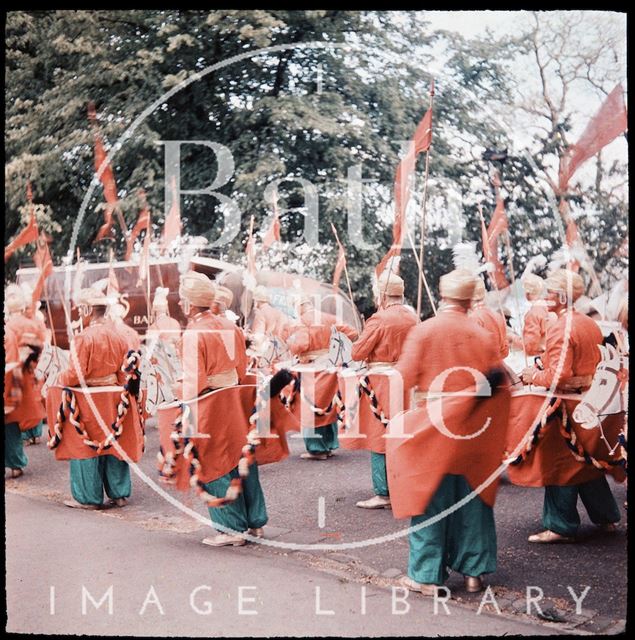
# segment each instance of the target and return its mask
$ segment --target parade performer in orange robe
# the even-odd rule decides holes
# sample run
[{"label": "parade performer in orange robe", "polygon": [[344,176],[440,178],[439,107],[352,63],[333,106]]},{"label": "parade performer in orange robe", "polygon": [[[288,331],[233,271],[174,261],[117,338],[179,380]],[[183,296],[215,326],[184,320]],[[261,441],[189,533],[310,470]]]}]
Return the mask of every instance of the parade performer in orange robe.
[{"label": "parade performer in orange robe", "polygon": [[113,326],[120,334],[124,340],[128,348],[137,351],[141,348],[141,340],[139,335],[136,330],[125,323],[124,318],[126,314],[126,307],[118,301],[110,307],[108,314],[108,316],[112,322]]},{"label": "parade performer in orange robe", "polygon": [[21,432],[21,438],[35,444],[39,441],[42,431],[42,421],[45,415],[44,407],[41,394],[41,384],[36,378],[34,373],[40,352],[43,347],[47,337],[47,329],[42,321],[34,317],[28,317],[27,310],[31,301],[25,297],[23,290],[17,284],[11,284],[7,287],[5,303],[8,314],[5,326],[7,331],[12,331],[15,336],[17,342],[21,367],[20,380],[22,395],[19,406],[9,415],[10,423],[17,423]]},{"label": "parade performer in orange robe", "polygon": [[[388,419],[393,417],[390,412],[390,396],[386,378],[372,373],[388,366],[394,366],[398,360],[408,333],[417,323],[417,316],[404,305],[404,282],[397,274],[388,273],[379,279],[375,299],[379,310],[366,321],[363,331],[353,346],[351,355],[354,361],[365,361],[370,369],[362,375],[367,375],[377,398],[377,405]],[[371,477],[375,495],[367,500],[356,502],[357,507],[369,509],[390,508],[390,502],[386,472],[385,445],[385,426],[371,409],[366,395],[361,395],[359,406],[359,439],[355,438],[340,437],[339,441],[343,448],[358,449],[368,449],[371,453]],[[400,405],[405,408],[405,396]]]},{"label": "parade performer in orange robe", "polygon": [[[237,326],[235,320],[237,316],[228,310],[233,300],[233,294],[231,290],[221,285],[215,285],[215,297],[211,307],[211,311],[227,329],[233,330],[236,335],[236,342],[237,368],[239,383],[243,383],[245,379],[248,362],[248,356],[247,358],[245,336],[241,328]],[[233,320],[231,316],[235,316]]]},{"label": "parade performer in orange robe", "polygon": [[[98,509],[102,507],[104,490],[110,501],[110,506],[124,507],[131,494],[131,481],[129,465],[117,450],[108,445],[114,435],[105,436],[101,422],[110,424],[110,431],[121,430],[116,440],[129,458],[134,461],[140,460],[143,446],[143,432],[136,399],[129,393],[126,400],[128,407],[122,417],[118,412],[122,391],[120,386],[129,383],[128,377],[122,369],[129,355],[129,349],[122,335],[106,317],[106,309],[115,302],[99,290],[88,288],[80,291],[78,297],[79,310],[83,321],[84,331],[73,338],[69,368],[60,373],[56,385],[49,388],[47,396],[47,409],[50,434],[56,430],[58,411],[65,388],[71,388],[79,408],[79,420],[86,432],[86,436],[80,436],[69,422],[69,414],[64,416],[61,434],[53,436],[48,445],[54,449],[57,460],[70,459],[70,483],[73,500],[64,502],[69,508]],[[96,414],[87,398],[88,393],[97,410]],[[93,445],[85,444],[88,439]]]},{"label": "parade performer in orange robe", "polygon": [[[576,399],[563,399],[559,411],[554,411],[545,426],[541,439],[518,466],[509,466],[509,477],[513,483],[525,486],[545,486],[542,524],[546,527],[543,532],[529,536],[529,541],[537,543],[573,542],[580,523],[577,505],[578,496],[582,499],[591,520],[605,531],[612,531],[620,518],[620,513],[605,476],[605,470],[575,458],[560,431],[563,424],[563,409],[576,430],[572,415],[577,403]],[[591,386],[593,375],[601,356],[598,346],[602,344],[602,334],[596,322],[572,309],[572,304],[584,293],[584,282],[578,273],[561,269],[549,276],[545,283],[549,307],[557,316],[557,320],[547,327],[546,349],[541,358],[543,368],[529,367],[523,371],[521,377],[524,383],[554,389],[557,394],[581,393]],[[589,439],[585,446],[594,448],[587,453],[597,457],[599,449],[605,446],[599,440],[599,427],[589,430],[580,430],[577,437]],[[620,414],[603,419],[603,430],[609,441],[611,424],[621,425]],[[527,430],[521,422],[520,428],[510,430],[511,443],[508,448],[512,449],[518,439],[517,434]],[[513,416],[522,413],[524,403],[519,402],[523,398],[515,398]],[[616,464],[611,471],[620,481],[624,479],[623,468]],[[590,438],[598,440],[596,445],[590,445]]]},{"label": "parade performer in orange robe", "polygon": [[523,326],[523,340],[526,356],[538,356],[544,351],[547,326],[550,320],[549,311],[546,301],[543,299],[544,287],[544,280],[535,274],[528,274],[523,277],[522,282],[526,297],[531,304],[530,308],[525,315]]},{"label": "parade performer in orange robe", "polygon": [[[236,326],[227,319],[214,315],[211,309],[215,299],[215,288],[211,280],[201,273],[189,272],[182,277],[179,291],[181,308],[189,320],[183,342],[183,400],[193,399],[205,392],[237,386],[244,373],[246,360],[244,339]],[[203,488],[209,495],[222,498],[239,475],[238,464],[242,447],[246,441],[245,411],[241,410],[232,415],[233,421],[219,420],[218,415],[207,414],[205,402],[198,402],[198,419],[201,432],[209,432],[211,437],[200,441],[197,445],[203,471]],[[212,546],[239,546],[245,544],[246,539],[238,534],[246,532],[255,537],[262,537],[264,526],[268,520],[264,496],[258,474],[258,464],[254,461],[249,466],[248,476],[242,478],[242,489],[238,498],[221,507],[209,507],[210,518],[223,532],[202,541]],[[195,352],[187,345],[191,335],[195,336],[197,347]]]},{"label": "parade performer in orange robe", "polygon": [[250,331],[257,343],[264,336],[275,337],[283,340],[286,335],[286,329],[290,322],[289,317],[284,313],[270,304],[268,292],[264,286],[260,285],[256,287],[253,295],[254,309],[254,316]]},{"label": "parade performer in orange robe", "polygon": [[216,297],[212,307],[212,311],[215,315],[219,315],[227,318],[231,321],[235,323],[237,322],[239,318],[230,308],[234,298],[232,291],[228,288],[222,285],[215,285]]},{"label": "parade performer in orange robe", "polygon": [[[419,528],[411,532],[408,574],[402,581],[403,587],[432,596],[448,577],[447,567],[464,574],[467,591],[482,590],[482,575],[496,570],[496,535],[493,511],[509,410],[509,393],[498,349],[487,332],[467,315],[476,283],[473,273],[458,268],[440,279],[441,304],[437,316],[427,320],[413,328],[408,335],[396,368],[407,390],[416,385],[419,391],[415,396],[419,408],[394,418],[390,424],[386,447],[388,481],[394,517],[412,517],[411,526]],[[464,498],[466,503],[448,514],[442,515]],[[426,524],[434,516],[442,516],[437,522]],[[469,495],[478,488],[479,494]]]},{"label": "parade performer in orange robe", "polygon": [[[310,296],[303,296],[298,305],[300,323],[290,328],[287,343],[292,354],[298,357],[301,363],[311,362],[328,353],[331,334],[331,327],[335,326],[340,331],[353,340],[357,338],[357,333],[355,329],[339,321],[335,315],[316,309]],[[301,459],[324,460],[333,456],[335,451],[339,446],[337,434],[337,422],[323,426],[315,426],[312,433],[306,426],[303,430],[305,434],[304,441],[307,452],[301,454]],[[321,390],[316,389],[316,399]],[[320,383],[318,378],[316,385]]]},{"label": "parade performer in orange robe", "polygon": [[484,300],[486,291],[485,286],[480,276],[477,276],[475,291],[469,316],[473,319],[490,334],[495,344],[501,359],[506,358],[509,354],[509,343],[507,337],[507,328],[505,320],[503,316],[485,305]]},{"label": "parade performer in orange robe", "polygon": [[11,417],[19,411],[23,395],[22,390],[23,376],[19,353],[17,337],[14,331],[5,325],[4,342],[5,360],[4,391],[3,395],[4,407],[4,467],[9,469],[12,478],[17,478],[23,475],[23,469],[27,466],[28,460],[25,454],[21,435],[19,422]]}]

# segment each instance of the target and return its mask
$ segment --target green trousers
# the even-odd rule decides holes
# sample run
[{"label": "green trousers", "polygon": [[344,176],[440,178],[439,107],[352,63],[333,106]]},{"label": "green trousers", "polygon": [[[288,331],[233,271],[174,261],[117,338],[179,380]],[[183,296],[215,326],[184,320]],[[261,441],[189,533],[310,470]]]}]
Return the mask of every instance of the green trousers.
[{"label": "green trousers", "polygon": [[128,498],[131,493],[131,481],[129,464],[111,455],[106,455],[88,459],[76,459],[70,461],[70,485],[73,498],[81,504],[102,504],[104,489],[109,499]]},{"label": "green trousers", "polygon": [[38,438],[42,436],[43,426],[43,422],[41,421],[34,427],[26,431],[22,432],[22,440],[27,441],[33,438]]},{"label": "green trousers", "polygon": [[[475,496],[462,507],[429,526],[420,529],[409,534],[410,547],[408,569],[408,576],[418,583],[442,585],[448,576],[448,567],[467,576],[478,576],[496,571],[497,544],[493,509],[484,503],[479,496]],[[412,518],[410,526],[415,526],[427,520],[452,506],[472,491],[465,478],[458,475],[446,475],[423,514]]]},{"label": "green trousers", "polygon": [[387,497],[389,494],[387,479],[386,464],[386,459],[385,454],[371,452],[371,471],[373,487],[375,494],[379,496],[383,496]]},{"label": "green trousers", "polygon": [[4,441],[4,463],[5,468],[16,469],[21,469],[27,466],[28,460],[24,451],[22,438],[18,423],[13,423],[5,424],[4,428],[5,432]]},{"label": "green trousers", "polygon": [[577,509],[577,501],[579,496],[586,509],[590,519],[593,523],[598,525],[618,522],[620,518],[620,512],[605,476],[596,480],[573,486],[545,486],[543,509],[543,524],[545,528],[561,535],[570,536],[575,536],[580,524],[580,519]]},{"label": "green trousers", "polygon": [[[263,491],[259,479],[258,466],[256,462],[249,467],[249,475],[242,481],[242,492],[235,501],[221,507],[210,507],[209,512],[211,520],[214,525],[220,525],[222,533],[243,532],[250,528],[261,528],[267,523],[268,519]],[[224,497],[232,479],[240,477],[237,466],[227,474],[204,485],[204,489],[213,496]]]},{"label": "green trousers", "polygon": [[305,446],[308,452],[314,454],[320,454],[327,453],[332,450],[339,448],[337,426],[337,422],[323,427],[315,427],[315,436],[304,436],[304,440]]}]

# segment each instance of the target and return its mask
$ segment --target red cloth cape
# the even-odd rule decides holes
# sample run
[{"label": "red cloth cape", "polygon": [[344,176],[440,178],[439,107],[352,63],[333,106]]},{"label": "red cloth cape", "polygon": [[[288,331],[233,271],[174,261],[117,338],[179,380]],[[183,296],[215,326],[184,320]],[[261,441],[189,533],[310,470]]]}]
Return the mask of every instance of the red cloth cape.
[{"label": "red cloth cape", "polygon": [[[400,433],[399,421],[403,418],[403,433],[414,437],[386,438],[387,475],[393,513],[397,519],[423,514],[445,475],[454,474],[465,476],[471,488],[475,489],[500,466],[504,449],[510,402],[510,395],[507,389],[499,388],[488,398],[469,396],[444,397],[441,410],[445,426],[452,434],[466,436],[477,433],[486,423],[487,419],[491,417],[491,424],[479,435],[470,439],[455,439],[446,435],[433,425],[429,410],[437,411],[439,401],[430,401],[428,409],[425,404],[391,420],[389,428],[391,434]],[[498,477],[478,494],[486,504],[493,506],[498,485]]]},{"label": "red cloth cape", "polygon": [[[539,487],[551,485],[566,486],[584,483],[601,477],[605,473],[590,464],[576,461],[559,429],[562,423],[560,411],[556,410],[547,421],[546,425],[541,429],[538,441],[520,464],[508,466],[508,473],[511,483],[522,486]],[[507,450],[510,455],[528,431],[540,421],[540,409],[546,398],[544,394],[524,394],[512,396],[507,444]],[[585,451],[597,459],[605,461],[619,459],[620,451],[618,447],[613,456],[609,456],[608,448],[601,438],[600,428],[585,429],[573,421],[572,416],[578,401],[568,399],[564,401],[567,417],[574,430],[578,441]],[[605,417],[602,423],[602,429],[611,446],[617,442],[618,435],[624,423],[624,413]],[[609,473],[619,482],[624,481],[626,476],[624,468],[620,466],[613,466]]]},{"label": "red cloth cape", "polygon": [[[123,387],[107,386],[109,387],[72,388],[78,404],[80,418],[89,436],[93,441],[102,442],[107,436],[92,409],[87,398],[89,394],[98,410],[98,415],[108,428],[116,421],[117,409]],[[124,459],[113,446],[99,453],[83,443],[83,437],[78,434],[74,426],[69,422],[67,417],[62,426],[62,442],[54,449],[55,459],[60,460],[95,458],[100,455],[113,455],[120,459]],[[117,441],[132,462],[140,461],[143,450],[143,433],[135,398],[129,396],[130,405],[124,420],[123,432]],[[61,402],[63,386],[53,386],[49,388],[46,400],[46,409],[50,438],[57,419],[57,413]]]}]

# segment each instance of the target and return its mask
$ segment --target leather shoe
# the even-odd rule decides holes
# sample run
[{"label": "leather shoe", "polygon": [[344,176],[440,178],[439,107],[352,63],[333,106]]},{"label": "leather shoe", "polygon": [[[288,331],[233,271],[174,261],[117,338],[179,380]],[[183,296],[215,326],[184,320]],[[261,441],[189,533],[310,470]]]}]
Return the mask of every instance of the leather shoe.
[{"label": "leather shoe", "polygon": [[222,546],[242,546],[246,544],[246,540],[242,537],[237,535],[232,535],[224,533],[221,533],[213,537],[209,537],[202,540],[202,543],[211,546],[219,547]]},{"label": "leather shoe", "polygon": [[300,455],[301,460],[302,459],[317,460],[326,460],[328,456],[326,453],[322,454],[312,454],[314,453],[305,452]]},{"label": "leather shoe", "polygon": [[540,533],[531,535],[528,537],[528,541],[532,543],[571,543],[575,541],[573,537],[565,536],[549,530],[546,530]]},{"label": "leather shoe", "polygon": [[83,504],[78,502],[74,500],[66,500],[63,505],[73,508],[87,510],[97,510],[101,509],[103,505],[99,504]]},{"label": "leather shoe", "polygon": [[483,590],[484,587],[482,577],[464,576],[464,584],[465,588],[468,593],[477,593]]},{"label": "leather shoe", "polygon": [[380,496],[376,495],[371,498],[366,500],[357,502],[355,506],[366,509],[376,509],[391,508],[391,504],[390,497],[386,496]]},{"label": "leather shoe", "polygon": [[413,580],[407,576],[403,576],[399,581],[400,586],[409,590],[420,593],[425,596],[432,597],[436,595],[437,591],[437,586],[432,584],[426,584],[418,583]]}]

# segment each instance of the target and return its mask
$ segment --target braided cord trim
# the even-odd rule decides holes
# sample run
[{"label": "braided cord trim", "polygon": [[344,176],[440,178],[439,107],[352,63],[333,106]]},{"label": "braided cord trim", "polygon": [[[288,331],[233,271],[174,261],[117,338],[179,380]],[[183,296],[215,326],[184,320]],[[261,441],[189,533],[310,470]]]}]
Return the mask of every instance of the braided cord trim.
[{"label": "braided cord trim", "polygon": [[114,441],[118,439],[123,431],[123,424],[130,406],[130,395],[137,396],[139,391],[131,392],[131,384],[140,379],[139,365],[141,356],[139,352],[130,350],[120,369],[126,373],[126,378],[117,408],[116,419],[110,426],[110,432],[103,441],[96,441],[91,439],[81,419],[77,399],[71,388],[65,387],[62,392],[62,399],[56,415],[56,422],[53,426],[54,433],[49,432],[50,439],[47,444],[48,448],[54,450],[62,441],[62,432],[63,424],[67,421],[72,425],[83,440],[83,444],[95,451],[99,452],[109,449]]}]

